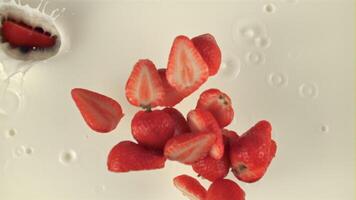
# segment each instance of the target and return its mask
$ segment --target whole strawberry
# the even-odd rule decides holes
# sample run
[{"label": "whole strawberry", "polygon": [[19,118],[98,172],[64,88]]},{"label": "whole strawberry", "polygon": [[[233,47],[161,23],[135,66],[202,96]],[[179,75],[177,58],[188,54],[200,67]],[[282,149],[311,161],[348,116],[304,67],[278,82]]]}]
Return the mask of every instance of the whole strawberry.
[{"label": "whole strawberry", "polygon": [[175,122],[169,114],[162,110],[155,110],[153,111],[140,111],[136,114],[132,120],[131,125],[131,129],[133,137],[141,144],[145,146],[150,148],[162,150],[166,142],[174,135],[175,129]]},{"label": "whole strawberry", "polygon": [[174,108],[169,107],[164,109],[163,110],[163,111],[170,115],[174,122],[175,126],[174,130],[174,134],[175,136],[178,135],[190,132],[190,130],[186,120],[182,114],[176,109]]}]

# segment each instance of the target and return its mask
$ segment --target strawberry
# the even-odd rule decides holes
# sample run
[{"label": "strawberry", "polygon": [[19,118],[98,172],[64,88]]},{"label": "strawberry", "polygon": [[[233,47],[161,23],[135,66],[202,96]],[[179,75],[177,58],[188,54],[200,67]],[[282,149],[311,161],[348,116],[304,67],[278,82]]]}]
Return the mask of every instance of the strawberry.
[{"label": "strawberry", "polygon": [[201,109],[207,110],[211,112],[221,127],[225,127],[231,123],[234,117],[234,110],[233,110],[231,101],[230,97],[226,94],[217,89],[210,89],[205,91],[201,94],[197,104],[196,108]]},{"label": "strawberry", "polygon": [[185,95],[184,95],[179,92],[169,84],[166,78],[166,69],[159,69],[158,71],[161,79],[164,90],[164,96],[159,104],[161,106],[165,106],[172,107],[181,102],[185,97]]},{"label": "strawberry", "polygon": [[176,136],[170,139],[166,144],[164,150],[164,154],[167,158],[171,160],[175,160],[187,164],[191,164],[207,156],[210,150],[216,139],[215,134],[203,132],[201,133],[189,133]]},{"label": "strawberry", "polygon": [[4,41],[9,43],[11,45],[16,47],[37,48],[48,48],[53,47],[56,43],[56,37],[52,37],[48,34],[42,31],[38,31],[24,24],[22,24],[7,20],[6,20],[2,22],[1,33],[2,36]]},{"label": "strawberry", "polygon": [[194,178],[187,175],[182,175],[175,177],[173,180],[173,182],[176,188],[180,190],[183,194],[183,195],[187,197],[191,200],[205,200],[206,194],[207,192],[205,188]]},{"label": "strawberry", "polygon": [[195,47],[193,43],[190,39],[185,36],[179,36],[175,38],[173,43],[169,57],[166,75],[168,81],[171,86],[181,93],[187,95],[198,89],[208,78],[209,74],[209,69],[207,65],[202,57]]},{"label": "strawberry", "polygon": [[175,131],[175,122],[169,114],[164,111],[160,110],[155,110],[153,111],[141,111],[137,112],[132,120],[131,125],[132,134],[138,143],[150,148],[159,149],[163,149],[165,144],[173,135]]},{"label": "strawberry", "polygon": [[235,141],[239,139],[239,137],[237,133],[233,131],[225,129],[224,130],[223,128],[222,133],[224,137],[231,146]]},{"label": "strawberry", "polygon": [[215,159],[221,159],[224,153],[224,146],[221,128],[220,129],[219,125],[211,113],[208,111],[203,110],[199,109],[196,109],[189,112],[187,117],[188,119],[188,124],[190,128],[193,132],[213,132],[216,136],[216,140],[209,154]]},{"label": "strawberry", "polygon": [[106,133],[111,131],[115,129],[123,116],[124,115],[121,108],[120,104],[113,99],[98,93],[84,89],[78,88],[74,88],[76,89],[72,89],[71,94],[74,101],[85,121],[89,127],[95,131],[102,133]]},{"label": "strawberry", "polygon": [[170,117],[173,119],[175,125],[173,126],[175,127],[174,134],[176,136],[181,134],[190,132],[189,126],[188,126],[187,122],[184,117],[177,109],[173,108],[166,108],[162,110],[171,116]]},{"label": "strawberry", "polygon": [[164,94],[164,89],[162,85],[162,82],[159,75],[157,70],[153,62],[147,59],[145,60],[140,60],[136,63],[126,84],[126,88],[125,88],[127,100],[134,106],[140,106],[145,108],[149,107],[150,108],[157,106],[159,102],[163,100]]},{"label": "strawberry", "polygon": [[250,183],[255,182],[262,178],[266,171],[268,166],[271,161],[271,155],[270,150],[273,149],[271,138],[271,130],[272,128],[269,122],[265,121],[260,121],[254,126],[245,133],[236,141],[231,145],[230,157],[234,175],[240,180],[246,182]]},{"label": "strawberry", "polygon": [[122,141],[112,148],[108,156],[107,165],[109,171],[116,172],[126,172],[133,171],[146,170],[159,169],[164,167],[165,165],[166,158],[162,155],[152,150],[149,150],[138,144],[134,143],[130,141]]},{"label": "strawberry", "polygon": [[206,199],[207,200],[244,200],[245,198],[245,192],[234,182],[228,179],[219,179],[211,184],[207,192]]},{"label": "strawberry", "polygon": [[210,34],[204,34],[193,38],[192,41],[194,45],[201,55],[207,64],[209,68],[209,75],[211,76],[216,75],[220,67],[221,61],[221,52],[219,47],[214,37]]},{"label": "strawberry", "polygon": [[274,158],[277,150],[277,145],[275,141],[273,139],[271,142],[270,152],[270,156],[271,160]]}]

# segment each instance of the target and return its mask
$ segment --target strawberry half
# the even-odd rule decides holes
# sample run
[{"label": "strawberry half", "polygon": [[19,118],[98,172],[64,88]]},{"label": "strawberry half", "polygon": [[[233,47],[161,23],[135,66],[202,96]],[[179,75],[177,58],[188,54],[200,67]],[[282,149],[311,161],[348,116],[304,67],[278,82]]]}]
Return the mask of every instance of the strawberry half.
[{"label": "strawberry half", "polygon": [[164,90],[164,96],[159,104],[161,106],[173,107],[174,106],[182,101],[185,97],[186,96],[179,92],[169,84],[166,78],[166,69],[159,69],[158,71],[161,79]]},{"label": "strawberry half", "polygon": [[276,150],[276,145],[274,148],[271,138],[271,132],[272,128],[269,122],[265,121],[260,121],[254,126],[245,133],[236,141],[231,145],[230,158],[234,174],[239,180],[250,183],[255,182],[262,178],[266,171],[271,161],[271,148],[272,150],[272,154],[274,154]]},{"label": "strawberry half", "polygon": [[120,104],[113,99],[98,93],[89,90],[78,88],[74,88],[76,89],[72,89],[71,94],[74,101],[85,121],[89,127],[95,131],[102,133],[106,133],[114,130],[117,126],[119,122],[124,115],[121,108]]},{"label": "strawberry half", "polygon": [[216,75],[220,67],[221,61],[221,52],[219,47],[214,37],[210,34],[204,34],[193,38],[192,41],[199,52],[209,67],[209,72],[210,76]]},{"label": "strawberry half", "polygon": [[150,148],[162,150],[166,142],[174,135],[176,123],[169,114],[162,110],[156,110],[152,111],[141,111],[137,112],[132,120],[131,125],[132,134],[138,143]]},{"label": "strawberry half", "polygon": [[182,175],[175,177],[173,180],[173,182],[176,188],[180,190],[182,192],[184,196],[188,197],[188,199],[193,200],[205,200],[206,195],[207,191],[206,190],[196,179],[187,175]]},{"label": "strawberry half", "polygon": [[145,60],[140,60],[136,63],[126,84],[125,90],[127,99],[132,105],[136,106],[140,106],[145,108],[149,107],[150,108],[157,106],[164,96],[164,89],[162,85],[162,82],[159,75],[154,63],[147,59]]},{"label": "strawberry half", "polygon": [[215,134],[207,133],[195,133],[197,134],[190,133],[179,135],[172,138],[166,143],[164,150],[164,154],[167,158],[171,160],[175,160],[187,164],[191,164],[207,156],[210,150],[216,139]]},{"label": "strawberry half", "polygon": [[190,132],[190,130],[186,120],[184,117],[177,109],[173,108],[167,108],[163,109],[163,111],[170,115],[174,122],[174,136]]},{"label": "strawberry half", "polygon": [[209,74],[209,69],[206,63],[200,54],[195,47],[192,41],[188,37],[184,36],[179,36],[175,38],[172,46],[169,58],[166,74],[169,84],[181,93],[187,95],[198,89],[208,78]]},{"label": "strawberry half", "polygon": [[234,110],[233,110],[231,101],[230,97],[226,94],[217,89],[210,89],[205,91],[201,94],[197,104],[196,108],[201,109],[207,110],[211,112],[221,127],[225,127],[231,123],[234,117]]},{"label": "strawberry half", "polygon": [[225,139],[226,137],[227,142],[231,145],[236,141],[239,139],[239,135],[234,131],[229,130],[225,129],[224,130],[223,128],[222,133],[224,137]]},{"label": "strawberry half", "polygon": [[152,150],[149,150],[137,144],[130,141],[123,141],[113,147],[108,156],[107,165],[109,171],[116,172],[124,172],[144,170],[150,170],[163,168],[165,165],[166,158],[162,155]]},{"label": "strawberry half", "polygon": [[43,32],[38,31],[24,24],[22,24],[7,20],[6,20],[2,22],[1,32],[3,39],[11,45],[17,47],[36,48],[48,48],[53,47],[56,43],[56,37],[51,37],[50,35]]},{"label": "strawberry half", "polygon": [[209,111],[198,109],[196,109],[189,112],[187,118],[188,124],[190,128],[193,132],[211,132],[215,134],[216,136],[216,140],[209,154],[209,155],[215,159],[221,159],[224,153],[224,145],[222,133],[221,129],[219,125],[213,116]]},{"label": "strawberry half", "polygon": [[220,179],[211,184],[207,192],[206,200],[244,200],[245,198],[245,192],[234,182],[230,180],[226,179]]}]

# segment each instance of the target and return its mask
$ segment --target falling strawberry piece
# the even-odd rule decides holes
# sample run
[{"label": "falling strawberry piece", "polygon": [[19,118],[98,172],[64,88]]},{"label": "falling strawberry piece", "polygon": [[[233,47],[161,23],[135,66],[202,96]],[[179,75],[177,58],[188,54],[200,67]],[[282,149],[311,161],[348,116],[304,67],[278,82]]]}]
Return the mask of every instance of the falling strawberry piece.
[{"label": "falling strawberry piece", "polygon": [[102,133],[106,133],[111,131],[115,129],[123,116],[124,115],[121,108],[120,104],[114,100],[108,97],[98,93],[84,89],[76,88],[71,91],[72,97],[80,112],[88,126],[95,131]]},{"label": "falling strawberry piece", "polygon": [[191,164],[207,156],[210,150],[216,139],[215,134],[209,133],[188,133],[179,135],[172,138],[166,143],[164,150],[164,154],[167,158],[171,160],[175,160],[187,164]]},{"label": "falling strawberry piece", "polygon": [[132,134],[134,138],[138,141],[138,143],[151,148],[158,149],[162,150],[166,142],[174,135],[175,129],[176,124],[172,117],[164,111],[160,110],[155,110],[153,111],[140,111],[136,114],[132,120],[131,125]]},{"label": "falling strawberry piece", "polygon": [[190,132],[190,130],[186,120],[184,117],[177,109],[173,108],[167,108],[163,109],[163,111],[170,115],[174,122],[174,136]]},{"label": "falling strawberry piece", "polygon": [[34,29],[26,25],[7,20],[6,20],[2,22],[1,33],[4,41],[15,47],[23,47],[31,49],[34,48],[48,48],[53,47],[56,43],[56,37],[52,37],[44,32],[43,31],[41,32]]},{"label": "falling strawberry piece", "polygon": [[219,179],[211,184],[207,192],[206,200],[244,200],[245,198],[245,192],[234,182],[230,180],[226,179]]},{"label": "falling strawberry piece", "polygon": [[161,79],[164,90],[164,96],[159,104],[161,106],[173,107],[174,106],[182,101],[185,97],[186,96],[179,92],[169,84],[166,78],[166,69],[159,69],[158,71]]},{"label": "falling strawberry piece", "polygon": [[277,150],[277,145],[275,141],[273,139],[271,142],[270,152],[270,156],[271,160],[274,158]]},{"label": "falling strawberry piece", "polygon": [[271,161],[271,148],[274,154],[275,153],[276,145],[274,148],[271,138],[271,132],[272,128],[269,122],[265,121],[259,121],[255,126],[250,129],[245,133],[236,141],[231,145],[230,158],[234,174],[239,180],[250,183],[255,182],[262,178],[266,171]]},{"label": "falling strawberry piece", "polygon": [[194,45],[201,55],[207,64],[209,68],[209,75],[211,76],[216,75],[220,67],[221,61],[221,52],[219,47],[214,37],[210,34],[204,34],[193,38],[192,41]]},{"label": "falling strawberry piece", "polygon": [[184,36],[177,36],[174,41],[170,52],[166,75],[168,81],[171,86],[181,93],[187,95],[198,89],[208,78],[209,74],[209,69],[207,65],[202,57],[195,47],[192,41],[188,37]]},{"label": "falling strawberry piece", "polygon": [[216,159],[221,159],[224,153],[224,146],[221,128],[220,129],[219,125],[213,116],[209,111],[198,109],[196,109],[189,112],[187,118],[188,124],[190,128],[193,132],[213,132],[216,136],[216,140],[210,152],[210,156]]},{"label": "falling strawberry piece", "polygon": [[173,182],[176,188],[180,190],[182,192],[184,196],[188,197],[188,199],[193,200],[205,200],[206,195],[207,191],[206,190],[196,179],[187,175],[182,175],[175,177],[173,180]]},{"label": "falling strawberry piece", "polygon": [[239,139],[239,135],[234,131],[229,130],[227,129],[223,129],[222,132],[223,136],[229,141],[227,142],[231,144]]},{"label": "falling strawberry piece", "polygon": [[107,166],[109,171],[116,172],[127,172],[131,171],[150,170],[163,168],[165,165],[166,158],[162,155],[152,150],[149,150],[137,144],[130,141],[123,141],[118,144],[110,151],[107,162]]},{"label": "falling strawberry piece", "polygon": [[233,110],[231,101],[230,97],[226,94],[217,89],[210,89],[205,91],[201,94],[197,104],[196,108],[201,109],[207,110],[211,112],[221,127],[225,127],[231,123],[234,117],[234,110]]},{"label": "falling strawberry piece", "polygon": [[126,84],[126,88],[125,89],[126,93],[126,97],[131,104],[135,106],[140,106],[146,108],[151,108],[157,106],[159,102],[163,100],[164,94],[164,90],[161,79],[155,66],[152,61],[145,59],[147,60],[140,60],[136,63]]}]

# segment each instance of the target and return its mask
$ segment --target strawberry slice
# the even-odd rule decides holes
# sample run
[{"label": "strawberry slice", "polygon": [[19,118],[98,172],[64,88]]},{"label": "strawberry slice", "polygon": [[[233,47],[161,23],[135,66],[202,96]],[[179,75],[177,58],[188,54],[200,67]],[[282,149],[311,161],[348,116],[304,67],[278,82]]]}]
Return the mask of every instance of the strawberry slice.
[{"label": "strawberry slice", "polygon": [[11,21],[7,20],[6,20],[2,22],[1,32],[3,39],[11,45],[16,47],[39,48],[49,48],[54,46],[56,42],[56,37],[52,37],[42,32],[35,30],[28,26]]},{"label": "strawberry slice", "polygon": [[186,120],[184,117],[177,109],[173,108],[166,108],[162,110],[170,115],[174,122],[174,126],[175,128],[174,132],[174,136],[190,132],[190,130]]},{"label": "strawberry slice", "polygon": [[158,71],[161,79],[164,90],[164,96],[159,104],[161,106],[172,107],[181,102],[185,97],[186,96],[179,92],[169,84],[166,78],[166,69],[159,69]]},{"label": "strawberry slice", "polygon": [[245,192],[234,182],[228,179],[220,179],[211,184],[210,186],[207,193],[206,200],[244,200],[245,198]]},{"label": "strawberry slice", "polygon": [[175,160],[187,164],[191,164],[202,158],[206,157],[210,150],[216,139],[215,134],[205,132],[201,132],[203,133],[198,133],[194,134],[190,133],[179,135],[172,138],[166,143],[164,150],[164,154],[167,158],[171,160]]},{"label": "strawberry slice", "polygon": [[134,106],[140,106],[145,108],[149,107],[150,108],[157,106],[159,102],[163,100],[164,94],[164,89],[162,85],[162,82],[159,75],[154,63],[147,59],[145,60],[140,60],[136,63],[126,84],[126,88],[125,88],[127,100]]},{"label": "strawberry slice", "polygon": [[71,92],[72,97],[80,112],[88,126],[95,131],[102,133],[106,133],[111,131],[115,129],[121,119],[124,115],[121,108],[120,104],[113,99],[98,93],[84,89],[78,88],[74,88]]},{"label": "strawberry slice", "polygon": [[109,171],[116,172],[127,172],[131,171],[150,170],[163,168],[165,165],[166,158],[162,155],[152,150],[149,150],[138,144],[134,143],[130,141],[122,141],[112,148],[108,156],[107,165]]},{"label": "strawberry slice", "polygon": [[187,117],[188,121],[188,124],[190,128],[193,132],[213,132],[216,136],[216,140],[209,154],[212,157],[218,160],[221,159],[224,153],[224,144],[223,140],[222,131],[217,122],[213,116],[209,111],[198,109],[196,109],[189,112]]},{"label": "strawberry slice", "polygon": [[199,52],[209,67],[209,75],[211,76],[216,75],[220,67],[221,61],[221,52],[219,47],[215,39],[211,34],[207,33],[193,38],[192,41]]},{"label": "strawberry slice", "polygon": [[170,54],[166,73],[167,79],[170,85],[180,92],[187,95],[198,89],[208,78],[209,74],[209,69],[207,65],[202,57],[195,47],[192,41],[188,37],[184,36],[179,36],[175,38],[172,46]]},{"label": "strawberry slice", "polygon": [[206,194],[207,192],[205,188],[194,178],[190,176],[186,175],[182,175],[175,177],[173,180],[173,182],[176,188],[180,190],[183,194],[185,196],[189,198],[187,199],[194,200],[205,200]]},{"label": "strawberry slice", "polygon": [[234,110],[233,110],[231,101],[230,97],[226,94],[217,89],[210,89],[205,91],[201,94],[197,104],[196,108],[210,111],[218,122],[220,126],[221,127],[225,127],[231,123],[234,117]]}]

